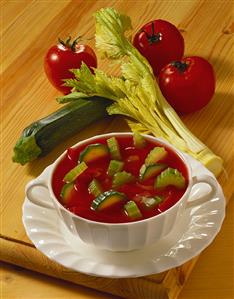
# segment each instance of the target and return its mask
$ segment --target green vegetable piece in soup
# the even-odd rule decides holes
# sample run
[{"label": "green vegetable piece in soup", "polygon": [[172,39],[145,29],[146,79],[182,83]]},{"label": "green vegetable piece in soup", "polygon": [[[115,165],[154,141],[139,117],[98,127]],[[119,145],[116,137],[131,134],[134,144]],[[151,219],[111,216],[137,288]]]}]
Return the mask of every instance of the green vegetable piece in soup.
[{"label": "green vegetable piece in soup", "polygon": [[172,168],[168,168],[162,172],[161,173],[156,179],[155,182],[155,188],[163,188],[169,186],[174,186],[179,189],[184,189],[186,186],[185,178],[184,177],[177,169]]},{"label": "green vegetable piece in soup", "polygon": [[100,195],[102,192],[102,187],[98,180],[97,179],[93,179],[90,183],[88,188],[89,192],[90,193],[96,197]]},{"label": "green vegetable piece in soup", "polygon": [[69,183],[75,181],[77,177],[83,173],[88,167],[85,162],[82,162],[76,166],[68,172],[65,176],[63,180],[65,181],[63,182]]},{"label": "green vegetable piece in soup", "polygon": [[153,177],[160,173],[161,171],[167,167],[167,165],[165,164],[161,164],[155,163],[157,164],[147,165],[143,164],[141,168],[140,169],[140,175],[139,173],[140,180],[142,180],[143,181]]},{"label": "green vegetable piece in soup", "polygon": [[92,162],[104,157],[107,157],[109,153],[107,146],[99,143],[95,144],[88,145],[80,154],[80,156],[79,158],[80,162],[84,161],[86,163]]},{"label": "green vegetable piece in soup", "polygon": [[124,193],[119,192],[112,190],[108,190],[110,191],[105,191],[105,192],[101,194],[92,201],[91,205],[91,209],[94,210],[98,210],[100,211],[115,205],[116,203],[127,200],[126,199],[126,197]]},{"label": "green vegetable piece in soup", "polygon": [[111,160],[109,164],[108,170],[107,172],[109,176],[113,176],[116,173],[121,171],[122,170],[124,166],[124,162],[116,160]]},{"label": "green vegetable piece in soup", "polygon": [[137,205],[134,201],[129,201],[125,204],[124,208],[125,212],[128,216],[129,217],[133,220],[141,218],[142,216],[141,212]]},{"label": "green vegetable piece in soup", "polygon": [[117,139],[114,137],[110,137],[112,138],[107,139],[107,143],[112,159],[117,160],[121,160],[121,155],[119,145]]},{"label": "green vegetable piece in soup", "polygon": [[142,197],[141,201],[147,209],[151,209],[158,205],[159,204],[163,201],[163,198],[159,197],[160,196],[156,196],[154,197]]},{"label": "green vegetable piece in soup", "polygon": [[145,147],[147,143],[145,139],[140,133],[136,132],[134,132],[133,137],[134,146],[137,148],[143,148]]},{"label": "green vegetable piece in soup", "polygon": [[119,172],[114,175],[112,185],[114,188],[117,187],[118,187],[124,184],[134,181],[135,177],[132,174],[125,171],[121,171],[123,172]]},{"label": "green vegetable piece in soup", "polygon": [[67,183],[63,185],[60,195],[62,199],[63,200],[61,200],[63,204],[68,204],[70,200],[72,193],[72,192],[74,189],[74,184],[72,183]]},{"label": "green vegetable piece in soup", "polygon": [[154,149],[150,151],[150,152],[147,156],[145,160],[145,164],[148,165],[154,164],[155,163],[159,161],[164,159],[167,155],[168,154],[164,147],[155,147]]}]

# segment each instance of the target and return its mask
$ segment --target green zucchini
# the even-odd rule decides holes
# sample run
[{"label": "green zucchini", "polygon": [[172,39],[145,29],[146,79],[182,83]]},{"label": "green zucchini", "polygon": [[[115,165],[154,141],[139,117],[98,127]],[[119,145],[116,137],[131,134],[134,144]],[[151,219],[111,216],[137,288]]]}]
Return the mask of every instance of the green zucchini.
[{"label": "green zucchini", "polygon": [[154,164],[149,165],[143,164],[142,167],[140,169],[139,177],[141,181],[143,181],[155,176],[158,174],[168,166],[166,164],[156,163]]},{"label": "green zucchini", "polygon": [[103,191],[102,192],[102,187],[100,183],[97,179],[93,179],[90,183],[88,189],[89,193],[96,197],[100,195]]},{"label": "green zucchini", "polygon": [[145,147],[147,143],[145,138],[139,133],[138,132],[134,132],[133,137],[134,146],[137,148],[143,148]]},{"label": "green zucchini", "polygon": [[26,128],[23,131],[14,148],[14,154],[12,160],[23,165],[35,159],[40,156],[44,156],[52,150],[57,145],[69,137],[80,131],[93,122],[104,117],[108,116],[106,109],[111,103],[111,101],[104,98],[92,97],[91,98],[79,99],[63,106],[63,107],[46,117],[34,122]]},{"label": "green zucchini", "polygon": [[154,148],[153,148],[147,156],[145,160],[145,164],[148,165],[150,165],[159,161],[165,158],[168,154],[164,147],[156,147]]},{"label": "green zucchini", "polygon": [[123,169],[124,165],[124,162],[122,161],[115,160],[111,160],[109,164],[107,172],[109,176],[112,176],[118,172],[119,172]]},{"label": "green zucchini", "polygon": [[114,137],[110,137],[112,138],[107,139],[107,145],[109,149],[112,159],[117,160],[121,160],[121,155],[119,145],[117,139]]},{"label": "green zucchini", "polygon": [[118,187],[124,184],[126,184],[135,180],[135,178],[132,174],[125,171],[121,171],[123,172],[118,172],[114,174],[112,185],[114,189],[115,188]]},{"label": "green zucchini", "polygon": [[167,168],[167,169],[160,173],[160,175],[156,178],[154,186],[156,188],[163,188],[169,186],[174,186],[179,189],[182,189],[186,187],[186,182],[184,177],[181,172],[180,173],[177,169],[171,168]]},{"label": "green zucchini", "polygon": [[98,143],[94,144],[91,144],[86,147],[80,154],[79,161],[81,162],[83,161],[87,163],[92,162],[104,157],[108,156],[109,152],[108,148],[106,145]]},{"label": "green zucchini", "polygon": [[134,201],[128,201],[124,206],[125,213],[126,213],[128,217],[129,217],[133,220],[139,218],[143,217],[142,216],[141,212],[137,205]]},{"label": "green zucchini", "polygon": [[108,190],[110,191],[105,191],[105,192],[101,194],[92,201],[91,205],[91,209],[93,210],[97,210],[101,211],[102,210],[110,207],[115,205],[116,203],[127,200],[126,199],[126,195],[123,193],[112,190]]},{"label": "green zucchini", "polygon": [[159,204],[163,201],[163,198],[158,196],[154,196],[156,197],[142,197],[141,201],[144,205],[146,208],[151,209],[158,205]]},{"label": "green zucchini", "polygon": [[72,194],[74,190],[74,184],[72,183],[67,183],[63,185],[62,189],[60,194],[62,203],[64,204],[68,204],[72,197]]},{"label": "green zucchini", "polygon": [[67,183],[70,183],[76,180],[76,178],[82,174],[88,167],[85,162],[82,162],[73,168],[64,176],[63,181]]}]

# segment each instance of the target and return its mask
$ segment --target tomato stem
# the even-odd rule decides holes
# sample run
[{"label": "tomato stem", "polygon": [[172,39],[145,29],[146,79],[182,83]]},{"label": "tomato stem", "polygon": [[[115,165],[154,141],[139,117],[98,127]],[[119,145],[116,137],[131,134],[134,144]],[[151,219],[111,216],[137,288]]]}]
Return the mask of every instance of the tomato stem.
[{"label": "tomato stem", "polygon": [[64,41],[59,38],[58,39],[59,43],[63,45],[64,46],[66,46],[66,43]]},{"label": "tomato stem", "polygon": [[78,36],[72,43],[71,47],[72,51],[74,51],[75,53],[76,47],[76,46],[81,37],[82,36]]},{"label": "tomato stem", "polygon": [[72,39],[70,35],[65,42],[62,39],[58,38],[59,43],[63,45],[64,47],[68,47],[69,48],[74,52],[76,51],[76,46],[78,42],[81,38],[83,36],[78,36],[78,37],[74,39],[75,40],[71,42]]},{"label": "tomato stem", "polygon": [[66,41],[66,45],[69,45],[71,40],[71,36],[70,35]]},{"label": "tomato stem", "polygon": [[185,62],[179,61],[175,61],[170,64],[172,65],[178,69],[178,71],[182,73],[185,72],[185,71],[188,67],[189,65]]},{"label": "tomato stem", "polygon": [[156,33],[155,32],[155,25],[153,21],[151,24],[152,29],[152,33],[151,35],[147,32],[144,30],[141,31],[144,32],[146,35],[148,41],[150,45],[155,44],[153,43],[157,43],[162,40],[162,34],[160,32]]}]

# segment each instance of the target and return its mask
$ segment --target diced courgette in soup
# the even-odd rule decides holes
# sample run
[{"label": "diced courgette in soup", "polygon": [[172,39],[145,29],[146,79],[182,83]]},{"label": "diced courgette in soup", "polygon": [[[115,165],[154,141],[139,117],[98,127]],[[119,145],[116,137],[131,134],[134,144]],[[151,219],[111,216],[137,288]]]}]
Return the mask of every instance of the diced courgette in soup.
[{"label": "diced courgette in soup", "polygon": [[125,171],[121,171],[123,172],[118,172],[114,175],[112,183],[113,188],[115,188],[127,183],[134,181],[135,178],[134,177],[132,174]]},{"label": "diced courgette in soup", "polygon": [[63,182],[69,183],[75,181],[77,177],[83,173],[88,167],[85,162],[82,162],[76,166],[68,172],[65,176],[63,180],[65,181]]},{"label": "diced courgette in soup", "polygon": [[163,201],[163,198],[158,196],[154,196],[156,197],[142,197],[141,201],[144,205],[146,208],[151,209],[158,205],[159,204]]},{"label": "diced courgette in soup", "polygon": [[167,155],[168,154],[164,147],[157,147],[153,148],[147,156],[145,160],[145,164],[148,165],[154,164],[155,163],[165,158]]},{"label": "diced courgette in soup", "polygon": [[153,164],[149,165],[143,164],[141,168],[140,167],[139,179],[143,181],[155,176],[161,172],[161,171],[167,167],[167,165],[166,164],[162,164],[156,163],[157,164]]},{"label": "diced courgette in soup", "polygon": [[112,138],[107,139],[107,143],[112,159],[119,160],[121,160],[121,155],[118,141],[117,140],[115,137],[110,137]]},{"label": "diced courgette in soup", "polygon": [[88,188],[89,192],[90,193],[94,196],[96,197],[100,195],[103,191],[102,192],[102,187],[98,180],[97,179],[93,179],[90,183]]},{"label": "diced courgette in soup", "polygon": [[93,144],[89,145],[80,153],[80,157],[79,158],[80,162],[84,161],[86,163],[92,162],[104,157],[108,156],[109,152],[108,148],[107,146],[103,144],[97,143],[98,144]]},{"label": "diced courgette in soup", "polygon": [[107,172],[109,176],[113,176],[115,173],[119,172],[123,169],[124,165],[124,162],[116,160],[111,160],[108,167],[108,171]]},{"label": "diced courgette in soup", "polygon": [[184,176],[176,169],[168,167],[166,170],[162,171],[160,175],[158,175],[155,181],[155,188],[163,188],[169,186],[175,186],[176,188],[181,189],[185,188],[186,184]]},{"label": "diced courgette in soup", "polygon": [[96,210],[102,210],[110,207],[114,205],[119,202],[127,200],[126,199],[126,197],[124,193],[118,192],[113,190],[109,190],[101,194],[92,201],[91,205],[91,209]]},{"label": "diced courgette in soup", "polygon": [[138,148],[143,148],[145,147],[147,143],[145,139],[140,133],[136,132],[134,132],[133,137],[133,142],[135,147]]},{"label": "diced courgette in soup", "polygon": [[142,214],[136,203],[133,201],[128,201],[124,206],[125,213],[132,219],[142,218]]},{"label": "diced courgette in soup", "polygon": [[72,183],[67,183],[63,185],[60,195],[62,199],[62,203],[64,204],[68,204],[69,201],[71,197],[71,194],[74,189],[74,184]]}]

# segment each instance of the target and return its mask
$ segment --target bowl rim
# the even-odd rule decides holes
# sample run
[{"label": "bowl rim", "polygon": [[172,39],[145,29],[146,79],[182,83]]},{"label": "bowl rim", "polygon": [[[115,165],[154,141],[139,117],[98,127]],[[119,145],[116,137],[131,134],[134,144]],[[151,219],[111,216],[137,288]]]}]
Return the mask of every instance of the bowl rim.
[{"label": "bowl rim", "polygon": [[[144,134],[140,134],[147,139],[155,140],[160,143],[168,147],[181,159],[185,166],[187,170],[188,176],[188,184],[186,190],[180,199],[172,206],[168,209],[157,215],[147,218],[130,222],[116,223],[103,222],[99,221],[91,220],[75,214],[64,207],[56,197],[53,190],[52,186],[52,182],[53,174],[57,166],[67,153],[67,149],[52,163],[52,167],[50,171],[49,176],[47,183],[51,198],[59,207],[71,216],[83,221],[87,223],[103,226],[114,227],[125,226],[140,225],[141,223],[150,222],[157,218],[158,219],[165,216],[168,212],[174,209],[184,201],[187,196],[190,192],[192,187],[192,178],[191,167],[182,153],[178,151],[175,147],[166,141],[160,138],[156,137],[152,135]],[[117,135],[122,136],[129,136],[129,135],[133,136],[133,132],[113,132],[109,133],[105,133],[93,136],[80,141],[68,148],[74,148],[89,142],[93,140],[105,137],[112,137]]]}]

